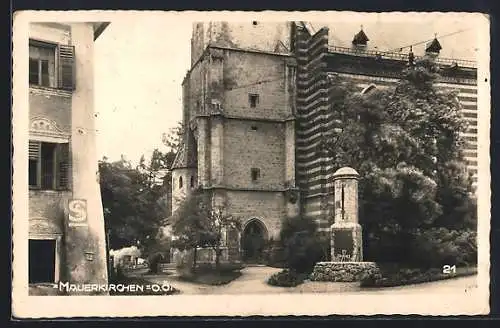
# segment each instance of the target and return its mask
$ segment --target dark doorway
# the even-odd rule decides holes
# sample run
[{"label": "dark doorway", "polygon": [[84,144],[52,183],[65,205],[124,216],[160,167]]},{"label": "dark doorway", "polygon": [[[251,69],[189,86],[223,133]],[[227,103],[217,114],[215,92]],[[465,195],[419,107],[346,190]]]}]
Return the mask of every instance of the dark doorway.
[{"label": "dark doorway", "polygon": [[242,237],[243,260],[247,263],[263,263],[263,254],[265,246],[266,238],[266,232],[265,228],[261,222],[257,220],[253,220],[247,224],[243,232]]},{"label": "dark doorway", "polygon": [[56,240],[41,240],[29,239],[29,283],[51,283],[55,282],[55,262]]}]

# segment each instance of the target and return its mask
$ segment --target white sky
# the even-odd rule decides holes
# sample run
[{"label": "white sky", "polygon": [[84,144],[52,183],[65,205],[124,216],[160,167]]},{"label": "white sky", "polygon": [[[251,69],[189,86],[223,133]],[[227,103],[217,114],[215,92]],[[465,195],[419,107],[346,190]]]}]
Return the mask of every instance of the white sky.
[{"label": "white sky", "polygon": [[[142,154],[148,157],[155,148],[164,149],[161,141],[162,133],[167,132],[182,118],[182,94],[181,83],[190,65],[190,44],[192,20],[171,19],[172,15],[150,14],[146,12],[132,15],[114,16],[110,24],[97,40],[95,44],[95,110],[97,114],[96,127],[98,131],[97,148],[99,158],[105,156],[112,160],[118,160],[122,154],[131,161],[137,162]],[[314,23],[316,29],[328,24],[333,43],[345,42],[350,43],[351,37],[358,31],[361,24],[373,44],[377,43],[379,50],[385,50],[432,38],[434,33],[442,35],[464,28],[473,28],[477,21],[455,14],[394,15],[389,13],[377,14],[342,12],[329,17],[327,23]],[[476,30],[463,33],[441,40],[444,57],[471,59],[477,50]],[[222,20],[232,20],[233,15],[222,15]],[[240,17],[239,21],[245,20],[252,21],[252,17]],[[287,19],[281,16],[275,16],[274,21]],[[209,16],[214,20],[221,20],[221,17]],[[200,20],[209,20],[205,13]],[[415,48],[417,55],[424,50]],[[296,16],[290,20],[298,20]]]},{"label": "white sky", "polygon": [[190,65],[190,52],[191,22],[181,26],[178,21],[174,25],[167,20],[149,19],[146,14],[114,20],[95,42],[95,103],[98,159],[105,156],[112,160],[118,160],[122,153],[128,159],[136,163],[143,153],[148,157],[155,147],[162,149],[162,133],[167,132],[182,118],[182,94],[181,83]]}]

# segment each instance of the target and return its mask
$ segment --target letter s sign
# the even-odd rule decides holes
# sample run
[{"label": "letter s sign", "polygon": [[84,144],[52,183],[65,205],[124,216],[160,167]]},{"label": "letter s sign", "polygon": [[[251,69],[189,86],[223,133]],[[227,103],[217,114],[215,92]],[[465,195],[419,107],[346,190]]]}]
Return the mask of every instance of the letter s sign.
[{"label": "letter s sign", "polygon": [[74,199],[69,201],[68,205],[69,219],[69,226],[87,226],[87,204],[86,200],[80,199]]}]

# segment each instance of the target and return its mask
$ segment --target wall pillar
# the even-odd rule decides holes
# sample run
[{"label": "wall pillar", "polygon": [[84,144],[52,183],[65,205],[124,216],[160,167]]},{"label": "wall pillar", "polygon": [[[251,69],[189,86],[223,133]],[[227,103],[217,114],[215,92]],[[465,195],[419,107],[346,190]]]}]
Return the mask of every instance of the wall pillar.
[{"label": "wall pillar", "polygon": [[223,158],[224,152],[224,133],[223,124],[224,124],[222,115],[212,115],[211,118],[211,179],[211,186],[219,186],[223,185],[224,175],[224,162]]},{"label": "wall pillar", "polygon": [[210,131],[208,125],[208,117],[202,116],[197,118],[197,159],[198,173],[197,171],[198,179],[198,185],[203,186],[208,186],[210,181],[210,163],[209,159],[210,153],[210,144],[209,146],[210,138]]}]

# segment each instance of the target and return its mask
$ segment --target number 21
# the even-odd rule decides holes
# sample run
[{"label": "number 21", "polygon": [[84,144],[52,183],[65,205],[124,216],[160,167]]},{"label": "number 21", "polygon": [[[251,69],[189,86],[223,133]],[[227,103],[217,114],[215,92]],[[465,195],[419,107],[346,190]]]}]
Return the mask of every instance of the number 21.
[{"label": "number 21", "polygon": [[456,266],[454,265],[452,266],[448,265],[444,265],[443,268],[443,274],[457,273],[456,272]]}]

